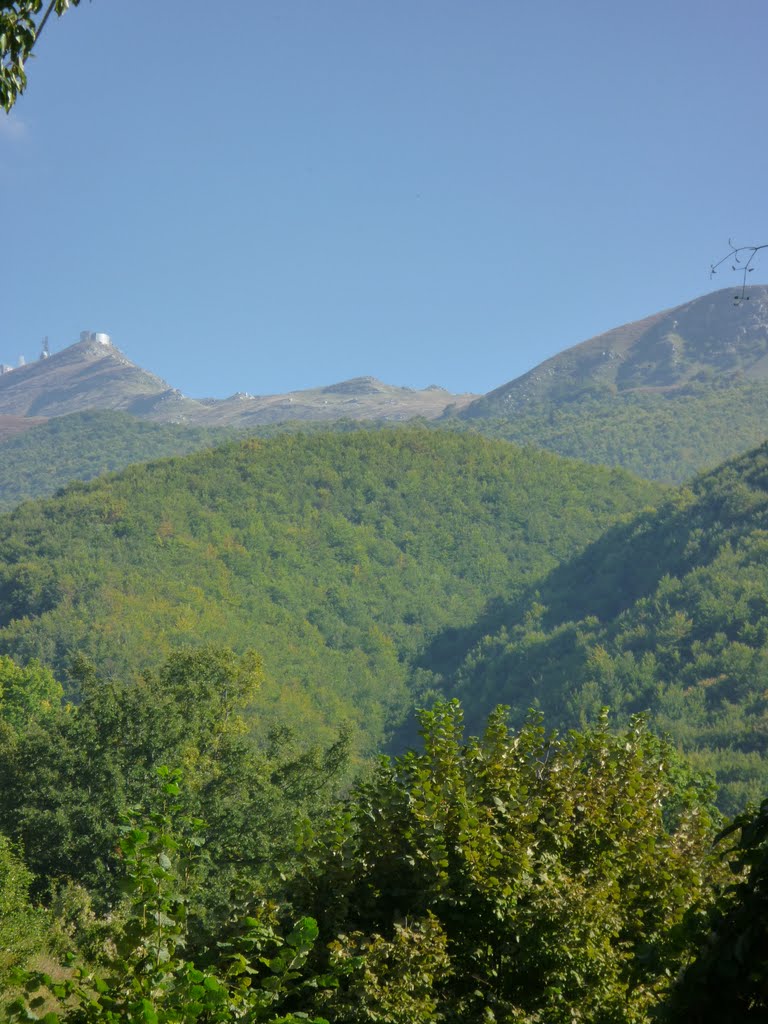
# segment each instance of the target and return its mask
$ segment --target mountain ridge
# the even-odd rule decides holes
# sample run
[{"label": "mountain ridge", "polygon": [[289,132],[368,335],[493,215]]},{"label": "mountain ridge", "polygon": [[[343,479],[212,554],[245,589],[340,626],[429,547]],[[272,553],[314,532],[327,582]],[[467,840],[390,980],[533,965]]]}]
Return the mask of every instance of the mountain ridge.
[{"label": "mountain ridge", "polygon": [[[462,407],[477,395],[454,395],[434,385],[422,390],[386,384],[372,377],[357,377],[336,383],[275,395],[252,395],[243,390],[223,399],[191,398],[156,375],[137,366],[104,335],[86,336],[80,341],[35,362],[5,371],[0,377],[0,417],[33,418],[37,421],[97,409],[115,410],[158,423],[179,423],[194,426],[255,426],[287,420],[381,419],[398,421],[417,417],[436,418],[450,405]],[[24,425],[15,423],[16,432]]]},{"label": "mountain ridge", "polygon": [[[569,457],[622,468],[649,479],[678,484],[763,441],[768,421],[768,285],[752,286],[749,300],[734,304],[731,288],[714,292],[623,325],[568,348],[484,396],[454,395],[433,384],[421,390],[391,386],[368,375],[285,394],[254,396],[243,390],[225,398],[190,398],[159,377],[136,366],[103,335],[84,334],[82,341],[35,363],[0,374],[0,458],[5,457],[4,477],[11,480],[21,448],[7,449],[7,438],[52,419],[99,410],[132,416],[141,422],[199,430],[233,429],[250,433],[283,429],[344,429],[344,422],[398,423],[421,417],[438,427],[471,431],[520,444],[529,444]],[[46,492],[24,471],[31,494]],[[41,458],[32,453],[32,463],[41,467],[54,453]],[[84,450],[90,476],[98,463]],[[129,450],[118,435],[110,448]],[[69,430],[67,458],[72,458],[74,437]],[[115,423],[115,435],[128,431],[126,423]],[[84,460],[77,457],[69,463],[74,473]],[[149,436],[146,445],[132,447],[153,454]],[[168,453],[167,438],[161,438],[158,450]],[[179,451],[189,450],[186,439],[179,438]],[[90,431],[83,432],[83,446],[89,445]],[[43,431],[35,436],[45,445],[47,436]],[[120,468],[111,457],[101,462]]]},{"label": "mountain ridge", "polygon": [[707,379],[716,372],[721,381],[742,374],[746,380],[768,380],[768,285],[756,285],[750,289],[749,300],[735,304],[733,288],[722,289],[607,331],[565,349],[471,403],[458,414],[463,418],[513,414],[539,402],[545,401],[556,404],[574,397],[588,387],[608,387],[620,392],[639,390],[675,390]]}]

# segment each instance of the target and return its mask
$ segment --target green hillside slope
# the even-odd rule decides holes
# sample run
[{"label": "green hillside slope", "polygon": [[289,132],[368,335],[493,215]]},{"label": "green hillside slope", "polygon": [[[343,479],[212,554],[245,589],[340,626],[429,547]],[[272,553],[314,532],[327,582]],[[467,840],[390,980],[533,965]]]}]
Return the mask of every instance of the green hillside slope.
[{"label": "green hillside slope", "polygon": [[641,390],[620,392],[608,387],[594,387],[559,403],[532,404],[513,416],[461,421],[479,433],[523,444],[529,443],[563,455],[603,465],[619,466],[644,477],[672,483],[686,483],[691,477],[759,444],[768,436],[768,383],[760,381],[698,383],[674,390]]},{"label": "green hillside slope", "polygon": [[673,308],[624,325],[565,349],[522,375],[504,384],[467,406],[460,414],[467,418],[494,415],[511,416],[525,411],[526,407],[543,403],[556,404],[590,387],[612,387],[619,391],[643,389],[680,389],[704,381],[768,381],[768,285],[753,285],[748,302],[733,303],[733,288],[721,289]]},{"label": "green hillside slope", "polygon": [[73,480],[88,480],[107,472],[118,471],[133,463],[188,453],[221,441],[227,436],[225,430],[146,422],[119,411],[87,411],[52,419],[0,443],[0,511],[7,511],[26,499],[51,495]]},{"label": "green hillside slope", "polygon": [[607,704],[623,719],[635,712],[649,711],[655,728],[666,733],[701,765],[718,773],[724,807],[731,812],[768,791],[768,521],[768,444],[696,480],[693,488],[678,492],[656,512],[648,511],[629,524],[615,526],[580,555],[557,568],[524,600],[491,609],[471,630],[437,639],[425,663],[440,668],[478,721],[487,709],[500,701],[511,705],[518,720],[532,704],[544,708],[550,720],[569,726],[592,718]]},{"label": "green hillside slope", "polygon": [[567,456],[628,469],[647,478],[679,483],[761,443],[768,435],[768,286],[756,285],[750,289],[750,302],[733,304],[733,289],[724,289],[610,331],[566,349],[458,411],[454,418],[488,435],[540,446]]},{"label": "green hillside slope", "polygon": [[475,437],[416,429],[340,434],[294,435],[231,444],[182,458],[132,467],[120,475],[70,487],[57,498],[25,505],[0,520],[0,651],[25,659],[36,656],[64,673],[74,653],[88,654],[102,671],[123,674],[160,662],[176,644],[215,642],[262,653],[268,673],[258,716],[262,729],[277,720],[303,721],[309,734],[326,735],[344,720],[374,745],[411,701],[409,663],[439,629],[470,624],[490,598],[515,594],[598,535],[616,517],[658,498],[659,488],[626,475]]}]

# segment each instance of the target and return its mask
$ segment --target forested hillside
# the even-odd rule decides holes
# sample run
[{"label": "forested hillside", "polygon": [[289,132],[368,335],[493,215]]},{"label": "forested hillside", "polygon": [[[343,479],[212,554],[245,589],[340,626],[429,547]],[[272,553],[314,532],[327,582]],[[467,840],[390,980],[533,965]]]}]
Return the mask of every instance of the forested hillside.
[{"label": "forested hillside", "polygon": [[[620,393],[607,389],[593,389],[557,406],[529,410],[511,418],[459,420],[453,417],[430,425],[433,429],[471,432],[518,444],[529,445],[595,464],[621,467],[647,479],[671,483],[685,483],[700,471],[762,443],[768,421],[768,384],[753,382],[718,386],[699,384],[673,394],[649,391]],[[0,511],[7,511],[29,498],[47,497],[74,480],[87,481],[106,472],[120,471],[133,463],[188,453],[221,443],[234,434],[231,428],[207,428],[142,421],[118,411],[91,411],[53,419],[0,443]],[[383,429],[386,424],[344,420],[329,424],[295,420],[248,429],[249,436],[272,437],[282,433]]]},{"label": "forested hillside", "polygon": [[227,430],[147,422],[118,411],[88,411],[55,418],[0,443],[0,511],[7,511],[26,499],[50,495],[73,480],[87,481],[104,473],[118,471],[133,463],[188,453],[225,440]]},{"label": "forested hillside", "polygon": [[[24,500],[50,496],[73,481],[88,481],[108,472],[117,472],[133,464],[189,453],[247,436],[267,438],[286,433],[314,433],[329,430],[344,432],[360,429],[380,429],[387,425],[382,421],[372,422],[343,419],[331,424],[302,420],[290,420],[243,429],[231,427],[204,427],[146,421],[117,410],[91,410],[42,421],[23,433],[0,440],[0,511],[8,511]],[[429,421],[418,421],[423,426]]]},{"label": "forested hillside", "polygon": [[104,672],[122,675],[160,663],[176,645],[212,642],[260,651],[267,669],[259,716],[262,729],[276,719],[303,722],[308,733],[330,734],[340,721],[349,721],[369,750],[412,702],[420,684],[411,678],[409,664],[439,629],[470,624],[491,597],[514,595],[594,538],[617,517],[659,498],[658,488],[618,471],[600,469],[477,437],[404,429],[251,440],[173,460],[132,467],[118,476],[72,486],[57,498],[23,506],[0,521],[0,648],[23,661],[36,656],[66,677],[73,654],[85,654]]},{"label": "forested hillside", "polygon": [[567,456],[613,466],[621,466],[647,478],[680,483],[762,442],[768,434],[768,286],[752,286],[749,301],[733,304],[733,289],[724,289],[614,329],[564,350],[470,404],[453,417],[488,435],[540,446]]},{"label": "forested hillside", "polygon": [[451,425],[461,424],[488,436],[536,446],[601,465],[620,466],[645,478],[674,483],[686,483],[696,474],[761,443],[768,433],[768,384],[762,381],[719,381],[714,379],[673,390],[637,389],[623,392],[607,386],[593,386],[557,402],[530,403],[512,416],[446,421]]},{"label": "forested hillside", "polygon": [[449,632],[433,644],[424,663],[443,671],[449,691],[460,695],[477,721],[496,703],[510,704],[518,722],[530,706],[542,707],[550,720],[569,726],[594,719],[602,705],[609,705],[622,721],[635,712],[649,712],[654,729],[668,734],[697,764],[715,772],[721,787],[721,804],[731,812],[740,809],[748,799],[759,800],[768,789],[768,769],[765,757],[768,723],[768,444],[697,479],[692,488],[678,491],[656,511],[647,511],[631,522],[612,527],[583,553],[563,563],[536,585],[524,600],[493,607],[464,635]]}]

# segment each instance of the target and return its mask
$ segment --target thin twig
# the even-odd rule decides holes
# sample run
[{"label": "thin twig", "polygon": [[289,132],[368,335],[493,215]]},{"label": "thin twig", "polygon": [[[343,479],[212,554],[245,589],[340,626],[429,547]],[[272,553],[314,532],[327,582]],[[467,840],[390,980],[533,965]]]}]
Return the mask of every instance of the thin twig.
[{"label": "thin twig", "polygon": [[[730,250],[722,259],[710,266],[710,277],[714,276],[718,268],[729,259],[735,260],[731,267],[733,271],[737,270],[736,264],[740,264],[742,271],[742,284],[741,291],[733,297],[734,304],[737,305],[751,297],[747,293],[747,275],[755,270],[752,264],[758,252],[768,247],[768,243],[755,246],[737,246],[729,239]],[[750,254],[743,264],[740,256],[746,253]]]}]

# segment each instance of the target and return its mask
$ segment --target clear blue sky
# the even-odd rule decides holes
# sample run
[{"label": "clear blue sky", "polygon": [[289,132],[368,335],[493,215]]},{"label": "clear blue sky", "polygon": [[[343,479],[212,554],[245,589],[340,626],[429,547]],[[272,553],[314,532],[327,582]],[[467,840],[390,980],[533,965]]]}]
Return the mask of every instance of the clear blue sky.
[{"label": "clear blue sky", "polygon": [[[485,392],[591,335],[731,283],[732,275],[709,281],[708,265],[725,251],[729,235],[742,243],[767,242],[768,134],[765,129],[768,17],[766,0],[645,0],[641,3],[582,0],[231,0],[83,0],[82,6],[48,25],[30,69],[30,87],[9,119],[0,113],[0,203],[2,250],[0,281],[0,362],[35,356],[46,334],[54,351],[77,339],[80,329],[105,330],[129,357],[193,396],[279,392],[371,373],[391,383]],[[768,280],[767,264],[753,277]]]}]

